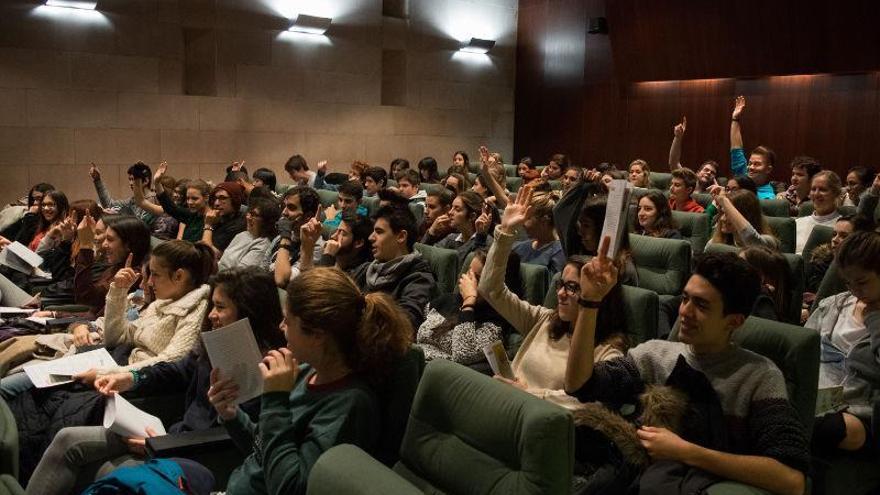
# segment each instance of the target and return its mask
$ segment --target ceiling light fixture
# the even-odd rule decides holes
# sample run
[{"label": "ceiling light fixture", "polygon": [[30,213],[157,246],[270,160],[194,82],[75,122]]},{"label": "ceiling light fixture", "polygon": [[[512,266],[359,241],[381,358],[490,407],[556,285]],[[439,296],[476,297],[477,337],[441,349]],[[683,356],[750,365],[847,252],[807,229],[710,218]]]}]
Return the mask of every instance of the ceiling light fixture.
[{"label": "ceiling light fixture", "polygon": [[476,38],[472,38],[469,42],[461,46],[460,51],[473,53],[484,54],[488,53],[494,46],[496,42],[493,40],[489,40]]},{"label": "ceiling light fixture", "polygon": [[327,30],[332,22],[331,18],[306,15],[304,14],[299,14],[287,31],[310,34],[323,35]]},{"label": "ceiling light fixture", "polygon": [[45,5],[51,7],[69,8],[87,10],[95,10],[97,5],[97,0],[46,0]]}]

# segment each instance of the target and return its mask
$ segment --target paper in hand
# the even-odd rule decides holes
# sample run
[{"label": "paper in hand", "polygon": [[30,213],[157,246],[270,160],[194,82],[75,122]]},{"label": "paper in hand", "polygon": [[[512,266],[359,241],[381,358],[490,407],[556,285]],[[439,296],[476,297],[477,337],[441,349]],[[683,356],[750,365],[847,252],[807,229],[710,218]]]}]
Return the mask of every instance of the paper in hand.
[{"label": "paper in hand", "polygon": [[515,376],[512,370],[505,348],[500,340],[496,341],[483,347],[483,351],[494,374],[501,376],[510,380],[515,380]]},{"label": "paper in hand", "polygon": [[24,371],[31,380],[35,387],[44,388],[71,382],[73,375],[95,368],[102,368],[115,367],[116,363],[104,347],[87,352],[83,352],[51,361],[25,366]]},{"label": "paper in hand", "polygon": [[[4,306],[9,306],[20,307],[32,301],[35,298],[23,290],[16,285],[4,275],[0,274],[0,294],[2,294],[2,300],[0,300]],[[2,255],[2,251],[0,251],[0,255]]]},{"label": "paper in hand", "polygon": [[609,185],[609,192],[607,200],[606,212],[599,244],[606,236],[610,237],[610,241],[608,257],[612,259],[616,259],[621,244],[623,235],[627,235],[626,230],[626,216],[628,212],[629,203],[632,192],[632,186],[628,181],[621,179],[614,179]]},{"label": "paper in hand", "polygon": [[103,426],[121,436],[130,437],[147,437],[147,428],[152,428],[157,435],[166,435],[166,430],[160,419],[141,410],[130,403],[117,393],[107,399],[103,420]]},{"label": "paper in hand", "polygon": [[212,367],[219,369],[222,377],[232,377],[239,390],[239,394],[235,404],[240,404],[261,395],[263,380],[259,368],[259,364],[262,360],[262,355],[258,347],[251,327],[247,319],[242,319],[227,326],[202,334],[202,339],[208,354]]}]

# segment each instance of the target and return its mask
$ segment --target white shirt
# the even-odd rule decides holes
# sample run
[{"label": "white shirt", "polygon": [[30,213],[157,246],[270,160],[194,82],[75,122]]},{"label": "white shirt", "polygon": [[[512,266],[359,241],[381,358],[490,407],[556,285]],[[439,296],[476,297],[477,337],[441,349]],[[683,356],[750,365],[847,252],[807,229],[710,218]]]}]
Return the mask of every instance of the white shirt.
[{"label": "white shirt", "polygon": [[796,245],[795,254],[802,254],[805,245],[813,229],[816,225],[833,226],[838,218],[842,215],[836,210],[832,213],[824,216],[819,216],[814,213],[805,217],[796,218]]}]

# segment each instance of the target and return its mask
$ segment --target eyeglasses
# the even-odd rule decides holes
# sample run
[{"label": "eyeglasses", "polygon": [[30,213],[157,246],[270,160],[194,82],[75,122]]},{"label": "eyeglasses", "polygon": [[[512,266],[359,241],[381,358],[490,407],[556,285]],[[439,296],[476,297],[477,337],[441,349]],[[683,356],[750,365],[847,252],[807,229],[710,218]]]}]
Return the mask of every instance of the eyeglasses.
[{"label": "eyeglasses", "polygon": [[58,206],[54,203],[50,202],[42,202],[40,206],[45,209],[54,209]]},{"label": "eyeglasses", "polygon": [[214,197],[215,200],[222,201],[226,201],[230,200],[230,197],[228,196],[222,196],[218,195]]},{"label": "eyeglasses", "polygon": [[558,291],[564,287],[566,293],[570,296],[574,296],[579,294],[581,289],[579,283],[575,282],[565,282],[561,279],[557,279],[555,283],[555,290]]}]

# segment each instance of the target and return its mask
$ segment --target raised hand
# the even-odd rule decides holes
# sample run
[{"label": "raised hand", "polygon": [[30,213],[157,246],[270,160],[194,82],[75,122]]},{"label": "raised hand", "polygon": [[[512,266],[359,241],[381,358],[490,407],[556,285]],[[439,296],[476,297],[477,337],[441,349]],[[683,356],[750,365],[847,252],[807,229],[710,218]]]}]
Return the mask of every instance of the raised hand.
[{"label": "raised hand", "polygon": [[131,288],[136,282],[140,275],[132,268],[133,254],[129,253],[125,263],[124,267],[115,274],[112,284],[117,288],[123,288],[127,290]]},{"label": "raised hand", "polygon": [[685,133],[687,124],[686,117],[682,117],[682,121],[674,127],[674,136],[678,138],[681,138],[684,134]]},{"label": "raised hand", "polygon": [[59,233],[62,240],[67,241],[71,241],[76,233],[78,222],[78,215],[75,209],[71,209],[69,214],[63,221],[58,224]]},{"label": "raised hand", "polygon": [[168,167],[167,161],[163,161],[159,165],[153,177],[153,184],[157,183],[160,178],[167,172],[167,165]]},{"label": "raised hand", "polygon": [[481,163],[488,163],[490,157],[488,149],[485,145],[481,145],[479,148],[479,152]]},{"label": "raised hand", "polygon": [[529,186],[524,186],[519,189],[516,198],[513,202],[508,202],[501,219],[501,229],[507,233],[512,233],[516,228],[524,223],[531,209],[530,205],[533,193],[533,188]]},{"label": "raised hand", "polygon": [[326,173],[326,169],[328,164],[328,160],[323,160],[318,162],[316,171],[319,175],[323,175]]},{"label": "raised hand", "polygon": [[94,241],[96,234],[95,232],[96,228],[96,222],[92,216],[90,211],[86,208],[85,215],[82,220],[78,223],[76,231],[78,240],[81,248],[94,248]]},{"label": "raised hand", "polygon": [[237,406],[235,402],[239,393],[238,387],[231,378],[220,378],[220,369],[214,368],[210,374],[210,386],[207,395],[209,401],[218,413],[221,418],[226,421],[232,420],[235,416],[237,411]]},{"label": "raised hand", "polygon": [[94,162],[91,162],[90,165],[89,174],[90,178],[94,181],[100,180],[101,176],[100,171],[97,166]]},{"label": "raised hand", "polygon": [[322,233],[322,226],[320,221],[318,220],[321,208],[319,207],[318,213],[307,222],[300,227],[300,236],[301,246],[307,246],[301,249],[306,252],[313,252],[316,244]]},{"label": "raised hand", "polygon": [[611,238],[607,236],[602,239],[598,254],[582,267],[580,275],[580,280],[581,292],[580,297],[588,301],[599,302],[607,295],[617,282],[618,276],[618,269],[614,262],[614,260],[608,257]]},{"label": "raised hand", "polygon": [[483,210],[481,214],[475,221],[475,229],[477,233],[483,234],[487,234],[491,225],[492,221],[492,216],[491,209],[488,205],[484,205]]},{"label": "raised hand", "polygon": [[297,377],[299,373],[298,363],[289,349],[283,347],[276,350],[272,350],[267,354],[259,365],[260,370],[263,378],[263,393],[274,392],[290,392],[293,388]]},{"label": "raised hand", "polygon": [[732,120],[736,120],[740,117],[746,106],[746,100],[744,96],[738,96],[735,101],[735,106],[732,115]]},{"label": "raised hand", "polygon": [[240,161],[236,161],[232,163],[231,168],[231,172],[238,172],[242,170],[240,169],[244,166],[245,162],[244,160]]},{"label": "raised hand", "polygon": [[130,372],[122,372],[103,376],[97,378],[94,383],[94,388],[100,393],[106,396],[111,396],[115,393],[121,393],[132,389],[134,383],[133,376]]},{"label": "raised hand", "polygon": [[213,208],[206,210],[204,221],[205,225],[212,226],[216,225],[219,221],[221,216],[221,212],[217,209]]}]

